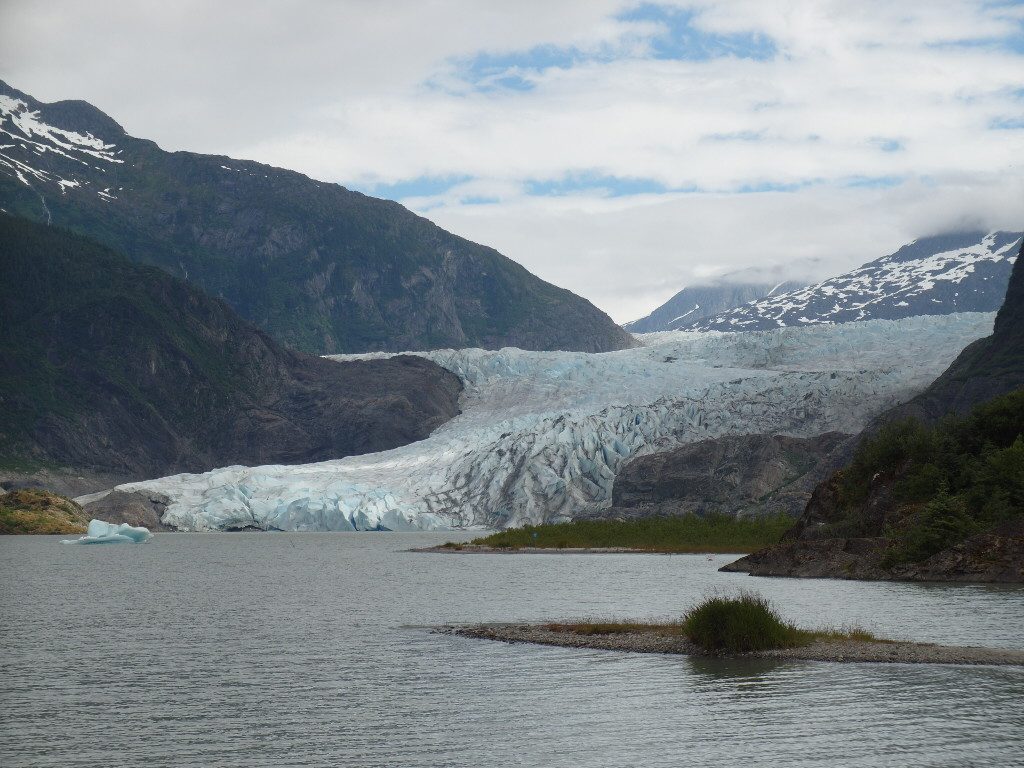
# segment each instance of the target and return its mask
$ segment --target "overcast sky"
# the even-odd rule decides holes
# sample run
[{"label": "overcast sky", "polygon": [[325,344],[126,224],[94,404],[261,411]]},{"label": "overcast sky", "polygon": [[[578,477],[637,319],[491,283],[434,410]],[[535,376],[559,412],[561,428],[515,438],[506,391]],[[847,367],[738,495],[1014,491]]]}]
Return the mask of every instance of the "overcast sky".
[{"label": "overcast sky", "polygon": [[612,0],[486,0],[253,2],[0,0],[0,78],[44,101],[84,98],[110,114],[133,135],[154,139],[162,146],[259,160],[401,202],[453,232],[495,247],[544,278],[583,294],[620,322],[644,315],[687,283],[739,268],[777,266],[805,276],[827,276],[889,252],[915,237],[960,227],[1024,229],[1024,3],[892,0],[671,2],[641,3]]}]

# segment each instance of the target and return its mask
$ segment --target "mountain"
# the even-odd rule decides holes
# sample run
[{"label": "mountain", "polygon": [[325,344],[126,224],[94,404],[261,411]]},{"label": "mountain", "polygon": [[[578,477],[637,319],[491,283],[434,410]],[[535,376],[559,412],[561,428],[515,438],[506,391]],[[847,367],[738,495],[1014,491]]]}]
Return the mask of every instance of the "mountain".
[{"label": "mountain", "polygon": [[1018,256],[991,335],[969,345],[934,383],[910,402],[885,412],[865,433],[851,463],[818,486],[802,516],[782,544],[743,558],[726,569],[765,575],[852,578],[975,581],[1024,581],[1024,260]]},{"label": "mountain", "polygon": [[[966,344],[992,331],[992,315],[969,313],[933,318],[914,318],[737,334],[663,334],[641,347],[605,354],[466,349],[416,353],[457,374],[464,384],[463,412],[424,440],[383,453],[301,466],[228,467],[204,474],[169,477],[121,486],[118,492],[165,499],[160,518],[168,525],[189,531],[249,526],[289,530],[419,529],[475,526],[493,528],[562,521],[603,509],[611,503],[617,473],[630,458],[716,438],[757,434],[811,439],[833,430],[855,435],[872,417],[926,387]],[[733,455],[709,456],[707,466],[754,496],[758,485],[782,500],[787,480],[814,470],[813,460],[831,450],[833,443],[824,438],[803,442],[780,439],[762,448],[740,439]],[[777,469],[735,469],[739,463],[775,453],[786,463]]]},{"label": "mountain", "polygon": [[0,82],[0,209],[34,220],[56,224],[86,235],[139,262],[154,265],[227,301],[238,313],[290,347],[316,353],[468,347],[604,351],[632,346],[632,338],[586,300],[543,281],[494,250],[450,234],[394,202],[377,199],[286,170],[226,157],[163,151],[155,143],[129,136],[114,120],[86,102],[69,100],[46,105]]},{"label": "mountain", "polygon": [[54,226],[47,226],[0,214],[0,466],[28,471],[40,466],[95,470],[134,479],[236,464],[304,462],[387,449],[424,438],[457,413],[461,386],[457,377],[421,357],[398,356],[385,360],[339,363],[289,350],[235,314],[227,304],[158,269],[132,263],[103,246]]},{"label": "mountain", "polygon": [[729,331],[760,330],[778,327],[850,322],[867,319],[887,319],[958,312],[986,312],[999,310],[1022,237],[1021,232],[963,232],[920,239],[888,255],[847,273],[804,288],[767,297],[700,320],[676,325],[676,329]]},{"label": "mountain", "polygon": [[633,333],[643,333],[676,330],[690,326],[696,321],[713,316],[755,300],[794,290],[803,285],[794,281],[770,283],[744,280],[741,273],[723,279],[715,284],[687,286],[647,316],[623,325],[625,329]]}]

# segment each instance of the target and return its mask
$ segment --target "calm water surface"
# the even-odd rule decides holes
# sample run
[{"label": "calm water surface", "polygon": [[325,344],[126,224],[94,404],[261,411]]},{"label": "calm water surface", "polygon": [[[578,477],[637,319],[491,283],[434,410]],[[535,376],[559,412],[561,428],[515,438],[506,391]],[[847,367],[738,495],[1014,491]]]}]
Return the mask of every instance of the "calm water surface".
[{"label": "calm water surface", "polygon": [[432,634],[421,627],[448,622],[555,619],[581,616],[670,617],[710,592],[754,587],[774,599],[788,617],[806,625],[858,623],[883,635],[939,642],[1024,648],[1024,589],[764,579],[715,572],[728,557],[613,555],[426,555],[401,551],[454,537],[450,534],[161,534],[145,545],[67,547],[52,537],[0,537],[0,766],[736,766],[1024,765],[1024,669],[1007,668],[742,662],[501,644]]}]

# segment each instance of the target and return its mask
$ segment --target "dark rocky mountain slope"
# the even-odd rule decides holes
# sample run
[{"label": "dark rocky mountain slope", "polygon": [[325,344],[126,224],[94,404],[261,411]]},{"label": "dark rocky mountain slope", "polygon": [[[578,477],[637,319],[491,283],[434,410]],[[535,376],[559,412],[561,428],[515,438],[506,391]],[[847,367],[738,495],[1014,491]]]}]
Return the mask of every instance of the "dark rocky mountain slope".
[{"label": "dark rocky mountain slope", "polygon": [[128,136],[116,122],[85,101],[44,104],[0,82],[0,208],[10,213],[63,226],[91,237],[136,261],[155,265],[227,301],[237,312],[292,348],[318,353],[415,350],[448,347],[517,347],[542,350],[604,351],[629,347],[633,339],[588,301],[543,281],[493,249],[456,237],[397,204],[259,163],[185,152],[164,152],[153,142]]},{"label": "dark rocky mountain slope", "polygon": [[423,438],[458,412],[459,378],[423,358],[402,355],[387,360],[339,363],[288,350],[234,313],[228,305],[155,268],[134,264],[104,247],[73,233],[0,214],[0,465],[9,468],[64,467],[106,473],[123,481],[236,464],[298,463],[387,449]]},{"label": "dark rocky mountain slope", "polygon": [[701,441],[629,459],[617,473],[614,481],[611,507],[597,511],[588,517],[623,519],[661,515],[726,513],[735,516],[789,515],[795,518],[801,514],[815,486],[845,462],[852,452],[853,436],[840,433],[828,433],[815,437],[803,438],[780,435],[736,435]]},{"label": "dark rocky mountain slope", "polygon": [[960,232],[920,239],[888,255],[839,276],[794,291],[780,292],[706,318],[678,325],[677,329],[731,331],[764,330],[777,327],[849,322],[872,319],[888,319],[959,312],[995,312],[1002,303],[1015,258],[1021,244],[1021,232]]},{"label": "dark rocky mountain slope", "polygon": [[1024,582],[1024,260],[1018,257],[992,335],[967,347],[950,368],[920,396],[890,412],[867,431],[851,463],[817,487],[803,515],[781,544],[737,561],[726,568],[761,575],[854,578]]}]

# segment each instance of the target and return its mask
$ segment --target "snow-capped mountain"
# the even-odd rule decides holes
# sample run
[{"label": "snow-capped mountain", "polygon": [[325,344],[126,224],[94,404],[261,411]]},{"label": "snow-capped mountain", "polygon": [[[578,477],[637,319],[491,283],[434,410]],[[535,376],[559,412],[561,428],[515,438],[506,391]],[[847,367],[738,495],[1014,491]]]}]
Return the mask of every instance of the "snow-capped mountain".
[{"label": "snow-capped mountain", "polygon": [[[93,194],[101,201],[106,202],[116,199],[118,193],[113,184],[96,183],[97,175],[102,180],[111,167],[124,163],[117,145],[96,137],[89,131],[81,132],[59,128],[42,120],[39,110],[31,109],[26,101],[0,90],[0,166],[37,194],[48,224],[53,219],[44,193],[66,195],[69,190],[78,188]],[[96,124],[98,112],[83,102],[64,102],[63,114],[78,112],[79,122]],[[110,120],[106,126],[108,134],[123,134],[123,130]]]},{"label": "snow-capped mountain", "polygon": [[1020,232],[960,233],[924,238],[850,272],[807,287],[766,297],[712,316],[678,326],[683,329],[728,331],[761,330],[776,327],[842,323],[870,319],[888,319],[959,312],[993,312],[1001,306],[1022,236]]},{"label": "snow-capped mountain", "polygon": [[623,328],[633,333],[644,333],[669,331],[691,326],[694,322],[759,299],[791,291],[801,287],[806,283],[793,281],[769,282],[750,280],[748,275],[739,273],[721,278],[715,284],[687,286],[662,305],[643,318],[624,324]]},{"label": "snow-capped mountain", "polygon": [[609,505],[615,473],[626,457],[729,434],[818,435],[828,431],[857,432],[876,414],[926,387],[965,345],[990,332],[994,315],[975,313],[735,334],[667,333],[648,338],[648,346],[603,354],[466,349],[418,353],[457,374],[465,384],[460,415],[434,431],[428,439],[385,452],[299,466],[228,467],[201,474],[187,474],[120,486],[120,490],[167,497],[164,523],[187,531],[252,527],[289,530],[416,529],[459,527],[501,527],[562,520]]}]

